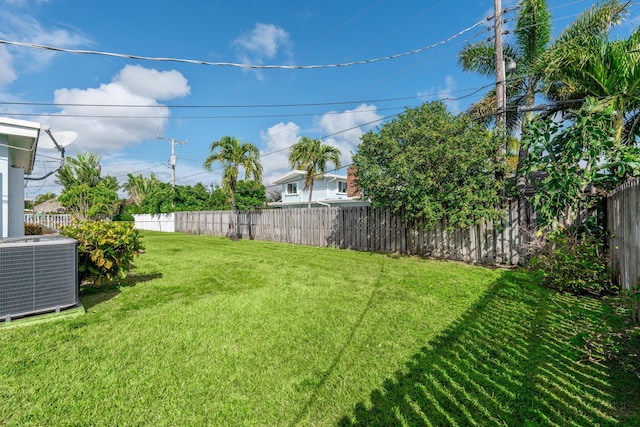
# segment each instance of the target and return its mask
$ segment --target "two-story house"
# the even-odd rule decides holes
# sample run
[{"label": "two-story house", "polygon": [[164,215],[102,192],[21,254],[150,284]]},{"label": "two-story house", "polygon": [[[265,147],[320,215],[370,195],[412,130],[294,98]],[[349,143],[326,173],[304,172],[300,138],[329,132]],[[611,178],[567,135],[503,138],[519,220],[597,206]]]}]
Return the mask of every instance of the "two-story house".
[{"label": "two-story house", "polygon": [[[326,174],[314,181],[311,198],[311,207],[335,207],[366,206],[369,202],[361,199],[353,184],[349,185],[349,180],[348,176],[332,174]],[[285,208],[304,208],[308,207],[309,193],[305,188],[304,178],[306,173],[300,170],[294,170],[273,181],[271,184],[279,186],[281,191],[281,201],[269,203],[269,206]]]}]

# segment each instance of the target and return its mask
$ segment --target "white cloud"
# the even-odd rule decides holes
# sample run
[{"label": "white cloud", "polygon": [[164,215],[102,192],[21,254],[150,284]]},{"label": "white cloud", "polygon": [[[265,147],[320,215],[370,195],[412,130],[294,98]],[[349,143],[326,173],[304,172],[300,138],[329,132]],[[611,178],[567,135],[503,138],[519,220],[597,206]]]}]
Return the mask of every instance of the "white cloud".
[{"label": "white cloud", "polygon": [[[72,152],[93,151],[101,153],[117,151],[125,147],[137,144],[147,138],[153,138],[165,128],[170,112],[167,107],[157,102],[158,99],[170,99],[186,95],[191,91],[186,80],[178,71],[161,72],[137,66],[126,66],[116,76],[111,83],[101,85],[97,88],[81,89],[57,89],[54,94],[54,103],[59,104],[83,104],[82,106],[62,105],[60,112],[56,115],[41,118],[41,122],[49,124],[54,131],[71,130],[78,132],[78,140],[70,148]],[[105,107],[104,104],[125,105],[117,107]],[[150,83],[156,85],[158,89],[150,87]],[[93,117],[69,117],[71,116],[95,116]],[[139,107],[125,107],[132,104]]]},{"label": "white cloud", "polygon": [[267,148],[261,152],[261,162],[264,168],[263,181],[267,184],[286,173],[290,170],[288,161],[289,147],[298,142],[300,135],[299,136],[300,127],[296,124],[292,122],[285,123],[279,123],[261,132],[261,138],[265,143]]},{"label": "white cloud", "polygon": [[[249,32],[242,34],[234,40],[232,44],[237,48],[238,52],[237,54],[239,61],[245,64],[262,65],[266,59],[275,59],[281,51],[285,54],[288,62],[292,61],[291,43],[290,34],[282,28],[272,24],[256,23],[254,29]],[[261,81],[264,77],[263,73],[258,70],[253,70]]]},{"label": "white cloud", "polygon": [[[12,12],[4,9],[0,17],[0,37],[9,40],[45,45],[50,45],[63,48],[72,48],[84,45],[91,44],[91,41],[79,32],[73,32],[66,29],[46,29],[34,18],[26,14]],[[56,53],[40,49],[32,49],[23,48],[10,50],[17,70],[40,70],[49,64]]]},{"label": "white cloud", "polygon": [[165,100],[188,95],[190,92],[190,88],[185,77],[179,72],[175,70],[165,71],[160,71],[153,69],[148,69],[138,65],[128,65],[122,69],[114,80],[131,92],[144,97]]},{"label": "white cloud", "polygon": [[331,112],[323,115],[319,122],[320,127],[325,135],[337,134],[324,139],[325,143],[336,147],[340,149],[342,153],[342,163],[345,165],[351,163],[352,153],[356,152],[362,135],[367,131],[377,126],[382,116],[377,113],[377,107],[373,105],[363,104],[354,109],[341,112]]},{"label": "white cloud", "polygon": [[7,50],[5,46],[0,46],[0,88],[11,83],[16,80],[17,76],[13,68],[13,60],[11,55]]}]

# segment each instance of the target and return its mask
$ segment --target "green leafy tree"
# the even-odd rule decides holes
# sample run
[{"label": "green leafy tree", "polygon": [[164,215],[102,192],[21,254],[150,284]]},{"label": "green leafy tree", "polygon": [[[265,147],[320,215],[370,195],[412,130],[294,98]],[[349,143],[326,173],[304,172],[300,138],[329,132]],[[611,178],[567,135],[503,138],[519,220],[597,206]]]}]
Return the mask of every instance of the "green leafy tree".
[{"label": "green leafy tree", "polygon": [[212,198],[210,192],[203,184],[199,183],[194,186],[185,186],[179,185],[172,187],[169,183],[157,182],[149,191],[142,201],[139,208],[139,213],[155,214],[160,213],[167,213],[179,211],[195,211],[215,209],[212,205]]},{"label": "green leafy tree", "polygon": [[556,230],[560,222],[569,225],[575,212],[582,206],[588,205],[589,198],[585,191],[589,186],[595,194],[599,189],[603,194],[623,182],[629,176],[634,176],[640,173],[640,148],[616,143],[616,130],[612,125],[616,113],[611,106],[604,107],[595,100],[588,100],[583,107],[573,112],[562,122],[557,122],[550,117],[533,121],[528,125],[522,138],[523,145],[531,152],[525,164],[527,172],[544,172],[544,177],[536,185],[536,191],[533,201],[538,221],[543,227],[551,225]]},{"label": "green leafy tree", "polygon": [[[244,170],[245,179],[252,179],[257,182],[262,181],[262,166],[259,159],[260,155],[258,148],[254,145],[250,143],[242,143],[239,139],[228,136],[224,136],[220,140],[213,142],[210,146],[210,153],[202,164],[207,171],[212,171],[213,164],[220,163],[223,168],[223,173],[222,188],[229,193],[230,198],[231,210],[237,211],[235,196],[237,183],[241,168]],[[229,233],[233,240],[238,240],[238,233],[236,229],[232,218],[229,225]]]},{"label": "green leafy tree", "polygon": [[214,210],[230,210],[231,208],[228,193],[224,191],[221,187],[217,186],[211,190],[210,198],[208,203],[209,209]]},{"label": "green leafy tree", "polygon": [[500,219],[501,211],[499,206],[501,185],[494,177],[504,166],[493,161],[501,144],[484,126],[476,123],[466,114],[455,115],[447,111],[446,106],[441,102],[430,102],[416,108],[409,109],[375,131],[370,131],[364,135],[353,160],[357,170],[358,181],[364,196],[370,198],[373,207],[387,208],[409,220],[430,227],[439,220],[446,218],[448,228],[470,225],[481,219]]},{"label": "green leafy tree", "polygon": [[93,219],[100,217],[112,217],[118,210],[120,202],[117,193],[119,186],[116,179],[110,176],[101,177],[101,157],[94,153],[86,154],[79,154],[74,158],[67,158],[64,164],[57,174],[57,182],[63,186],[59,199],[60,203],[66,208],[79,220]]},{"label": "green leafy tree", "polygon": [[333,164],[336,169],[341,168],[341,163],[340,158],[341,154],[340,150],[327,144],[323,144],[320,139],[312,139],[308,137],[301,137],[298,142],[291,147],[289,153],[289,163],[291,168],[304,171],[305,175],[304,181],[305,183],[304,190],[309,192],[308,203],[309,209],[311,205],[313,186],[316,179],[321,179],[326,172],[329,164]]},{"label": "green leafy tree", "polygon": [[237,188],[236,201],[238,209],[243,210],[249,210],[264,207],[267,201],[265,186],[261,183],[252,181],[241,180],[237,182]]}]

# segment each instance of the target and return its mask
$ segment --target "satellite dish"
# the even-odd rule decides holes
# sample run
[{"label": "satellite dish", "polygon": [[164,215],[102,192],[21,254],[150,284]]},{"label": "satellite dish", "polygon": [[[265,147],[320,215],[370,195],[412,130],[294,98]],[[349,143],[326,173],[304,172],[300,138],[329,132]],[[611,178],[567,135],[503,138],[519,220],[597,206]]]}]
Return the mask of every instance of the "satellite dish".
[{"label": "satellite dish", "polygon": [[[57,149],[56,144],[61,148],[68,146],[76,140],[78,136],[77,132],[73,131],[62,131],[54,133],[45,132],[45,134],[41,134],[41,138],[39,140],[38,147],[44,149]],[[55,140],[55,144],[52,137],[52,135]]]}]

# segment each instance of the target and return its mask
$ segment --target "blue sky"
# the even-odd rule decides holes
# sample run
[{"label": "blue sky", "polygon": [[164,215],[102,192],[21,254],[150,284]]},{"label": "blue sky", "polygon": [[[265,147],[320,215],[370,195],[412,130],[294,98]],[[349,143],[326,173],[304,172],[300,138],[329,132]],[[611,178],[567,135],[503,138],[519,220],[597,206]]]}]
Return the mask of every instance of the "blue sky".
[{"label": "blue sky", "polygon": [[[0,115],[48,124],[54,132],[74,130],[79,137],[67,150],[67,155],[94,151],[102,156],[103,174],[115,175],[122,184],[129,173],[156,174],[162,181],[170,181],[170,144],[157,135],[189,142],[177,147],[176,184],[220,183],[220,170],[205,172],[201,166],[211,143],[228,134],[261,148],[265,184],[288,172],[287,150],[300,136],[319,137],[342,150],[344,164],[349,164],[362,134],[403,110],[435,99],[445,99],[451,111],[461,111],[482,96],[491,80],[460,71],[456,55],[464,44],[480,41],[490,36],[485,23],[449,41],[416,54],[368,64],[316,69],[272,69],[260,70],[66,53],[0,44]],[[65,48],[138,55],[261,65],[312,65],[345,63],[385,57],[422,48],[445,40],[487,17],[494,10],[492,1],[331,0],[321,1],[173,1],[0,0],[0,39]],[[549,0],[554,29],[559,32],[594,1]],[[39,149],[34,177],[55,168],[55,152]],[[59,190],[52,176],[45,181],[29,181],[24,196]],[[639,25],[637,5],[633,4],[630,18],[622,28],[629,31]],[[516,2],[502,0],[506,8]],[[504,16],[512,21],[516,12]]]}]

